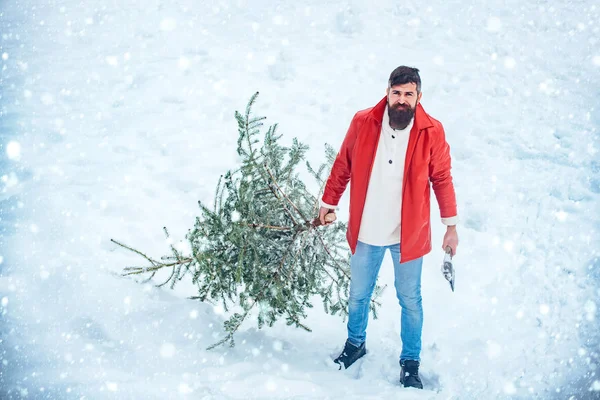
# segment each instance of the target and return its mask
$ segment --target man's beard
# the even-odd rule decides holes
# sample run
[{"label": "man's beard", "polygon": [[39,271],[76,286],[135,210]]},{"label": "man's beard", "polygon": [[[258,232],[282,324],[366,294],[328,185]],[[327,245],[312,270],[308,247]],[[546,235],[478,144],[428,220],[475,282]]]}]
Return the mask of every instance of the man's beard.
[{"label": "man's beard", "polygon": [[390,126],[395,129],[403,129],[407,127],[414,115],[415,109],[408,104],[400,105],[401,104],[389,105],[388,103],[388,114],[389,118]]}]

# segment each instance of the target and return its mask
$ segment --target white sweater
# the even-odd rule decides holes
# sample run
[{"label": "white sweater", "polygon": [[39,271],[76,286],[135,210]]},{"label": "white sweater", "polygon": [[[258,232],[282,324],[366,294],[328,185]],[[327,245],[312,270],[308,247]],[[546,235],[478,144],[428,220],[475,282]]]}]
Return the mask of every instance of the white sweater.
[{"label": "white sweater", "polygon": [[[387,106],[384,112],[380,137],[370,178],[360,227],[358,240],[371,245],[384,246],[400,243],[400,237],[402,198],[402,186],[406,153],[411,129],[413,125],[414,118],[405,129],[397,130],[390,127]],[[442,218],[442,222],[446,225],[454,225],[459,221],[457,216],[449,218]],[[334,209],[338,206],[325,203],[321,199],[321,206]]]},{"label": "white sweater", "polygon": [[400,239],[400,232],[402,197],[402,188],[405,159],[410,132],[413,125],[413,119],[404,130],[395,130],[390,127],[387,106],[384,112],[380,136],[368,187],[359,234],[358,240],[371,245],[384,246],[399,243]]}]

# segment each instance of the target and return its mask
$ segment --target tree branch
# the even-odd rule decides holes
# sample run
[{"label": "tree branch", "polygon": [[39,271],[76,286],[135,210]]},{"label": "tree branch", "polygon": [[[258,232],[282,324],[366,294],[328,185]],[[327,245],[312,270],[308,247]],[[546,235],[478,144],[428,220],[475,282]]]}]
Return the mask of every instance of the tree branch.
[{"label": "tree branch", "polygon": [[269,175],[272,181],[278,190],[282,195],[288,202],[304,220],[305,222],[309,222],[309,220],[302,212],[289,198],[286,194],[281,188],[277,182],[274,176],[267,165],[264,162],[264,167]]},{"label": "tree branch", "polygon": [[277,226],[260,224],[252,223],[246,223],[243,225],[251,226],[249,227],[256,228],[262,228],[275,230],[286,231],[290,231],[293,229],[289,227]]}]

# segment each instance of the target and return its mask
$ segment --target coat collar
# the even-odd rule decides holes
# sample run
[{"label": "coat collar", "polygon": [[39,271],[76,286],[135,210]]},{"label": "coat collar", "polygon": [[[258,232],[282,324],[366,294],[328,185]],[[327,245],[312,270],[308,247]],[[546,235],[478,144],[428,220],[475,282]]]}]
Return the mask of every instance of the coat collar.
[{"label": "coat collar", "polygon": [[[414,126],[416,126],[417,130],[421,130],[432,127],[434,126],[432,122],[420,103],[419,102],[416,109],[414,119]],[[381,126],[383,119],[383,114],[385,111],[387,103],[387,96],[386,96],[369,111],[368,117],[375,120]]]}]

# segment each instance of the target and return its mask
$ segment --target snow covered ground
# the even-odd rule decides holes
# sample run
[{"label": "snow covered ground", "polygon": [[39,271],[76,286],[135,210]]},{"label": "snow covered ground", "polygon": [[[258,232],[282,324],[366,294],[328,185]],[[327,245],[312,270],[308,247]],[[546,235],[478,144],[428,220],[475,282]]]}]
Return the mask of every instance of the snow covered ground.
[{"label": "snow covered ground", "polygon": [[[593,0],[476,2],[321,1],[285,2],[226,0],[217,3],[167,0],[73,1],[7,0],[0,2],[0,188],[0,399],[583,399],[600,398],[600,258],[600,40],[600,8]],[[242,110],[255,90],[261,91],[255,111],[280,127],[286,141],[295,136],[311,146],[310,161],[324,161],[323,142],[339,147],[353,113],[381,100],[390,71],[401,63],[421,68],[424,109],[443,122],[451,145],[460,217],[456,293],[451,293],[439,270],[442,253],[438,247],[425,258],[423,280],[425,319],[422,360],[423,392],[398,386],[399,308],[392,290],[385,291],[380,318],[369,323],[368,354],[359,367],[341,372],[330,369],[329,360],[345,342],[345,323],[315,307],[307,319],[311,334],[281,324],[258,331],[250,321],[241,328],[235,348],[204,349],[221,337],[224,317],[219,308],[185,299],[195,292],[189,283],[170,291],[119,277],[122,268],[142,261],[110,242],[112,237],[158,257],[169,252],[161,227],[166,226],[177,241],[193,226],[198,200],[211,202],[218,176],[236,165],[234,110]],[[392,263],[388,257],[382,267],[381,282],[392,282]],[[434,223],[434,243],[442,244],[443,226]],[[344,197],[340,217],[348,207]]]}]

